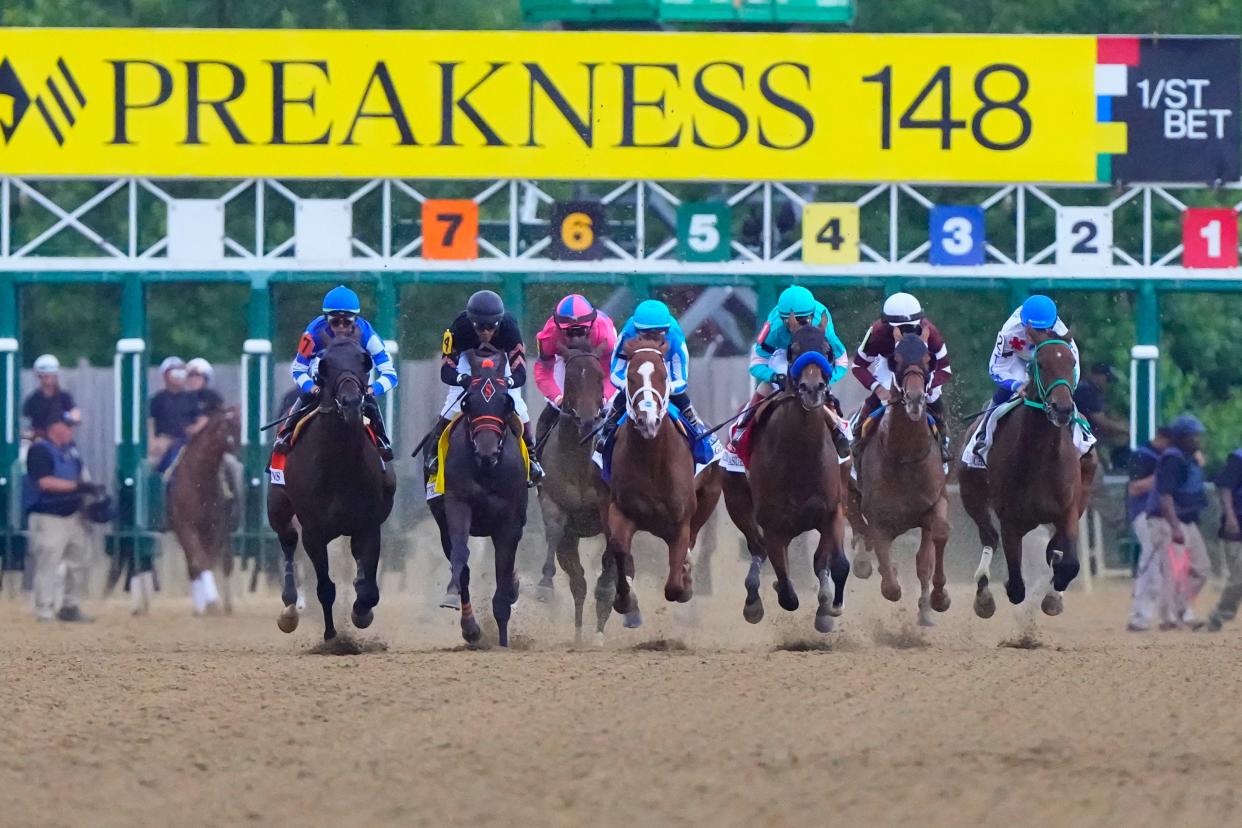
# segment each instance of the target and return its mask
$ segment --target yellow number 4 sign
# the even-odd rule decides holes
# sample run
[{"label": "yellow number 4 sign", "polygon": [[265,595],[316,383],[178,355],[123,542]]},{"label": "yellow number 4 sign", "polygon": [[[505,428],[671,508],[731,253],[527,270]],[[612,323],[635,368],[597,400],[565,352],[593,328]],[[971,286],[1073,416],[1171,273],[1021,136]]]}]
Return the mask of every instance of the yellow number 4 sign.
[{"label": "yellow number 4 sign", "polygon": [[860,261],[859,238],[859,207],[853,203],[811,203],[804,206],[802,218],[803,261],[810,264],[854,264]]}]

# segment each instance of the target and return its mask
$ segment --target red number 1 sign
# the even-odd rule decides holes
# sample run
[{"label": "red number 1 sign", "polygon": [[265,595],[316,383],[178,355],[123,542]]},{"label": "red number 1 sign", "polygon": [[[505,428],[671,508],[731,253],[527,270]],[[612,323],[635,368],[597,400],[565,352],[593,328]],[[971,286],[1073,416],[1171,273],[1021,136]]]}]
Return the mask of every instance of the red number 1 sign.
[{"label": "red number 1 sign", "polygon": [[1239,239],[1238,213],[1229,208],[1188,208],[1183,215],[1183,266],[1190,268],[1233,268],[1239,265],[1238,243]]}]

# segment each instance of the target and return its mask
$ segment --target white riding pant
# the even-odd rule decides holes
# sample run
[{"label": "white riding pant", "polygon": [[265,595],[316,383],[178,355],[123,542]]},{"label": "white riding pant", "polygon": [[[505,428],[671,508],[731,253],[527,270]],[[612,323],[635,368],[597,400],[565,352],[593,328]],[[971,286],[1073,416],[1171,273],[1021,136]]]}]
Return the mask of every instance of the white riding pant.
[{"label": "white riding pant", "polygon": [[[441,418],[449,419],[460,412],[460,399],[462,392],[460,388],[454,386],[449,388],[440,413]],[[514,402],[516,412],[519,416],[523,424],[530,423],[530,416],[520,388],[510,388],[507,392]],[[459,360],[456,367],[458,374],[472,375],[471,368],[468,359],[463,355]],[[504,376],[511,377],[511,369],[506,359]]]}]

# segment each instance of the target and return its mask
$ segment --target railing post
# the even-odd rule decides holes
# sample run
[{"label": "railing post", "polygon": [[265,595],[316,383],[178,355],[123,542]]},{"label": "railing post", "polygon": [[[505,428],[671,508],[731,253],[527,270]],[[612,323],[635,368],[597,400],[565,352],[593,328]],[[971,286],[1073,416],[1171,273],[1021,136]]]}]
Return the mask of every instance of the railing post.
[{"label": "railing post", "polygon": [[1160,306],[1159,295],[1151,282],[1143,282],[1139,284],[1136,306],[1136,345],[1131,349],[1130,384],[1130,448],[1134,449],[1147,443],[1155,433],[1158,414],[1158,398],[1157,365],[1159,357],[1160,317]]},{"label": "railing post", "polygon": [[248,321],[247,338],[244,343],[240,376],[240,397],[242,404],[242,459],[245,470],[242,551],[243,557],[253,557],[255,566],[262,567],[266,521],[266,495],[268,483],[265,474],[268,457],[268,433],[260,430],[272,413],[271,379],[272,375],[272,321],[270,273],[253,273],[251,277],[247,317]]},{"label": "railing post", "polygon": [[128,273],[122,283],[121,310],[121,337],[116,344],[114,359],[114,435],[116,446],[116,467],[118,515],[114,549],[119,555],[132,556],[134,573],[150,569],[153,543],[146,533],[150,526],[150,517],[146,508],[147,489],[145,469],[146,441],[146,363],[147,359],[145,286],[139,273]]},{"label": "railing post", "polygon": [[2,273],[0,277],[0,384],[3,390],[3,410],[0,416],[3,422],[3,440],[0,444],[0,567],[8,570],[13,555],[21,549],[20,479],[25,470],[16,467],[20,447],[19,406],[21,360],[20,355],[20,327],[18,307],[19,293],[15,278],[11,273]]}]

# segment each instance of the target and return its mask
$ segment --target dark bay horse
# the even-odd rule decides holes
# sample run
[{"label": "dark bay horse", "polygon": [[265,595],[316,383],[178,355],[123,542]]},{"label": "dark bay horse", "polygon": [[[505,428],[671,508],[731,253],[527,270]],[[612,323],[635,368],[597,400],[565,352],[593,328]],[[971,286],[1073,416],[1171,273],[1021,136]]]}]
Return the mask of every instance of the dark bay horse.
[{"label": "dark bay horse", "polygon": [[[1046,614],[1057,615],[1063,610],[1063,593],[1079,571],[1078,546],[1079,521],[1094,479],[1096,463],[1094,450],[1081,458],[1072,438],[1072,424],[1077,415],[1072,395],[1076,379],[1075,357],[1067,341],[1052,338],[1036,345],[1030,368],[1031,376],[1021,404],[997,422],[985,469],[961,468],[959,476],[964,507],[977,526],[983,548],[976,579],[975,613],[984,619],[996,612],[989,586],[990,563],[999,539],[1003,544],[1008,569],[1007,596],[1012,604],[1020,604],[1027,595],[1021,569],[1023,537],[1039,525],[1052,524],[1054,533],[1046,548],[1046,558],[1052,569],[1052,590],[1045,596],[1041,607]],[[992,522],[991,511],[999,518],[1001,528],[999,536]]]},{"label": "dark bay horse", "polygon": [[292,520],[300,522],[302,542],[316,572],[318,597],[324,614],[324,640],[336,637],[332,613],[336,590],[329,573],[328,544],[337,537],[348,536],[357,566],[356,595],[351,614],[353,625],[361,630],[370,626],[380,597],[377,576],[381,545],[381,528],[391,511],[395,492],[395,477],[391,466],[385,466],[366,428],[362,410],[372,364],[369,354],[357,341],[337,338],[324,351],[319,361],[320,406],[302,426],[302,432],[284,460],[283,485],[271,485],[268,497],[268,522],[279,538],[285,560],[282,596],[284,608],[277,624],[283,632],[292,632],[298,626],[297,593],[293,562],[299,534]]},{"label": "dark bay horse", "polygon": [[[600,474],[598,467],[591,461],[592,445],[587,438],[594,433],[605,413],[603,406],[604,373],[595,349],[563,347],[560,354],[564,362],[563,396],[559,414],[552,427],[543,455],[544,465],[549,473],[539,488],[539,500],[543,517],[548,551],[543,573],[549,586],[557,562],[568,577],[575,608],[575,641],[580,643],[587,586],[586,575],[579,556],[579,541],[602,534],[607,498],[598,485]],[[596,596],[599,633],[610,612],[615,590],[615,572],[606,553]]]},{"label": "dark bay horse", "polygon": [[752,421],[752,447],[745,485],[734,481],[726,482],[726,505],[734,522],[746,537],[752,559],[745,583],[747,594],[743,615],[749,623],[758,623],[765,615],[760,594],[760,571],[765,557],[771,561],[777,580],[774,585],[781,608],[794,612],[800,603],[788,574],[788,545],[800,534],[817,529],[821,536],[812,560],[819,587],[815,628],[822,633],[832,631],[835,617],[840,615],[850,566],[843,547],[844,526],[842,473],[830,429],[835,427],[828,413],[828,379],[832,371],[829,348],[823,329],[807,325],[794,333],[789,353],[791,372],[788,386]]},{"label": "dark bay horse", "polygon": [[216,411],[182,449],[168,485],[167,495],[169,524],[185,554],[196,613],[220,607],[221,597],[216,587],[213,570],[220,570],[223,587],[223,610],[232,612],[230,581],[233,564],[233,553],[230,534],[234,527],[235,494],[227,489],[222,470],[225,453],[236,453],[240,438],[240,418],[236,407]]},{"label": "dark bay horse", "polygon": [[689,444],[668,414],[669,386],[665,356],[669,347],[663,339],[640,335],[625,344],[628,360],[626,387],[618,392],[626,394],[627,421],[619,428],[611,463],[611,478],[608,484],[607,551],[613,558],[617,572],[614,610],[625,615],[625,627],[641,627],[642,619],[633,589],[632,539],[637,531],[646,531],[661,539],[668,546],[669,571],[664,590],[666,600],[685,603],[691,599],[693,591],[689,553],[697,538],[697,533],[710,516],[720,496],[720,470],[715,464],[696,479],[694,459]]},{"label": "dark bay horse", "polygon": [[464,353],[471,368],[471,383],[462,400],[462,420],[453,427],[442,469],[444,494],[428,503],[440,529],[442,545],[451,565],[449,596],[443,606],[460,605],[462,637],[470,644],[478,643],[482,634],[470,601],[469,536],[492,538],[497,583],[491,605],[501,647],[509,646],[508,623],[519,592],[515,571],[517,549],[525,525],[528,501],[527,474],[519,442],[522,437],[513,430],[514,407],[504,373],[506,354],[488,345]]},{"label": "dark bay horse", "polygon": [[899,601],[902,593],[890,555],[894,539],[909,530],[921,528],[921,539],[916,558],[916,569],[921,588],[919,603],[919,624],[934,627],[931,611],[944,612],[950,606],[943,561],[949,531],[946,476],[938,445],[927,421],[926,396],[930,359],[927,343],[917,335],[907,334],[896,345],[892,364],[895,383],[892,400],[886,407],[874,434],[858,459],[861,506],[868,542],[877,555],[883,597],[891,601]]}]

